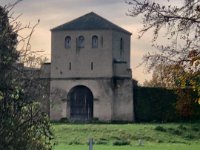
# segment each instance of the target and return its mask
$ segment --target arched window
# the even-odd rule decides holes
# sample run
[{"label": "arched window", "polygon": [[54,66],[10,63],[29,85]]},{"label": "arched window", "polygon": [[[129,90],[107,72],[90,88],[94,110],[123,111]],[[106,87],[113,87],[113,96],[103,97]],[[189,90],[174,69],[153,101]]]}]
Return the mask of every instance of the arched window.
[{"label": "arched window", "polygon": [[84,48],[84,36],[79,36],[78,39],[78,47],[80,48]]},{"label": "arched window", "polygon": [[66,36],[65,39],[65,48],[71,48],[71,37],[70,36]]},{"label": "arched window", "polygon": [[98,36],[94,35],[93,37],[92,35],[92,48],[98,48]]}]

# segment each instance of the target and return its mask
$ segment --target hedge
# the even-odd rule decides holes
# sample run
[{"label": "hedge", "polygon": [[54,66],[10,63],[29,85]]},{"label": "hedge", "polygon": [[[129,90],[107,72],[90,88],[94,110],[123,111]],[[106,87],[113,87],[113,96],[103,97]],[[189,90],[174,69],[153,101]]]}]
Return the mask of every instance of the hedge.
[{"label": "hedge", "polygon": [[135,87],[134,90],[134,104],[135,118],[136,122],[166,122],[177,121],[179,118],[176,112],[175,105],[176,107],[177,96],[173,90],[169,90],[162,88],[139,87]]}]

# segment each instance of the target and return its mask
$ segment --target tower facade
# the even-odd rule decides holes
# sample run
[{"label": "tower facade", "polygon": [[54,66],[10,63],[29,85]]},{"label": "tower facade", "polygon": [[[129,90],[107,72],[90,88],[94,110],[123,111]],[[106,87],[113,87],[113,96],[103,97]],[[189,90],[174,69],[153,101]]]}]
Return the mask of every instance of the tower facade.
[{"label": "tower facade", "polygon": [[95,119],[103,121],[119,120],[124,121],[134,121],[132,79],[130,65],[130,39],[131,33],[114,24],[98,15],[92,12],[69,22],[52,29],[51,32],[52,37],[51,46],[52,47],[51,54],[51,96],[50,116],[52,120],[58,120],[62,118],[67,118],[71,120],[85,121]]}]

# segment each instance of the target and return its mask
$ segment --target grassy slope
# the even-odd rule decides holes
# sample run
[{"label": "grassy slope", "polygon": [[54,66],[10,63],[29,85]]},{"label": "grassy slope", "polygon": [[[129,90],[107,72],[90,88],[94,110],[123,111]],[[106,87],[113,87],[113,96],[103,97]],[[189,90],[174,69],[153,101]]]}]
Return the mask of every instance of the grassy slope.
[{"label": "grassy slope", "polygon": [[[200,143],[198,146],[197,144],[193,145],[177,144],[156,144],[152,145],[136,146],[119,146],[103,145],[95,145],[93,146],[93,150],[199,150],[200,148]],[[84,145],[64,145],[60,144],[62,145],[58,145],[55,150],[88,150],[88,146]]]},{"label": "grassy slope", "polygon": [[[62,150],[73,149],[77,150],[82,149],[88,149],[87,143],[88,139],[92,137],[95,143],[94,150],[116,150],[120,149],[127,150],[134,148],[134,149],[153,150],[162,149],[169,150],[167,149],[174,150],[178,149],[185,150],[200,150],[200,124],[182,124],[184,125],[176,124],[127,124],[123,125],[105,124],[71,124],[54,124],[55,135],[57,144],[55,148],[57,150]],[[113,146],[113,143],[118,144],[123,143],[127,146]],[[138,146],[139,140],[141,140],[144,146]]]}]

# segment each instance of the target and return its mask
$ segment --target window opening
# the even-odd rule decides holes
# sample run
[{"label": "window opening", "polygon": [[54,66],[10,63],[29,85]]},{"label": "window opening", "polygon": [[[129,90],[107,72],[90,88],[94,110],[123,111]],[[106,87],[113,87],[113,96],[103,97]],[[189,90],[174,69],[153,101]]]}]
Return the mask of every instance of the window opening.
[{"label": "window opening", "polygon": [[91,70],[93,70],[93,62],[91,62]]},{"label": "window opening", "polygon": [[69,70],[71,70],[71,61],[69,64]]},{"label": "window opening", "polygon": [[98,48],[98,38],[95,34],[93,37],[92,35],[92,48]]},{"label": "window opening", "polygon": [[122,57],[123,51],[123,39],[121,37],[120,42],[120,54]]},{"label": "window opening", "polygon": [[84,48],[84,37],[83,36],[79,36],[78,41],[78,47],[80,48]]},{"label": "window opening", "polygon": [[71,48],[71,37],[70,36],[66,36],[65,41],[65,48]]}]

